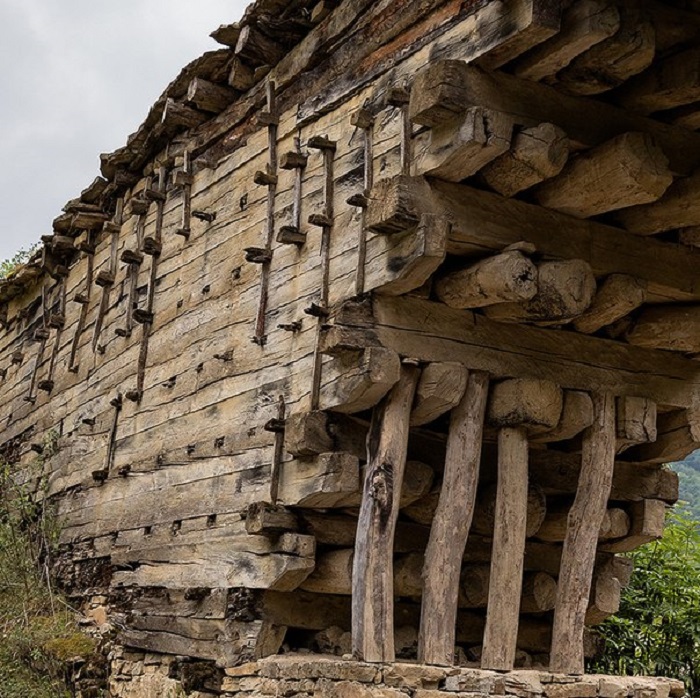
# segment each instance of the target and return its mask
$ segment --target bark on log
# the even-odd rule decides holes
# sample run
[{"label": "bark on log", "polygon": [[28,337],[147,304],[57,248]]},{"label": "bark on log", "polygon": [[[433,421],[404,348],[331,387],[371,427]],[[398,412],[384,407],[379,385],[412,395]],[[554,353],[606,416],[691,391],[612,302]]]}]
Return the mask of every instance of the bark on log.
[{"label": "bark on log", "polygon": [[611,394],[593,394],[593,400],[595,421],[584,434],[581,472],[579,485],[575,500],[569,515],[567,534],[562,555],[552,636],[550,670],[554,672],[580,674],[584,672],[583,632],[585,615],[590,594],[597,541],[611,489],[615,457],[615,401]]},{"label": "bark on log", "polygon": [[532,322],[542,324],[559,324],[566,323],[579,317],[591,306],[596,289],[595,280],[589,264],[581,260],[568,260],[566,261],[544,262],[538,268],[538,292],[531,300],[521,303],[502,303],[486,307],[484,311],[489,318],[502,322]]},{"label": "bark on log", "polygon": [[418,646],[418,661],[450,666],[453,660],[461,563],[473,515],[480,460],[482,435],[488,388],[488,374],[470,371],[464,394],[459,404],[452,412],[448,438],[444,477],[427,547],[422,577],[425,581]]},{"label": "bark on log", "polygon": [[352,623],[353,651],[359,658],[369,661],[394,661],[393,625],[394,608],[393,597],[393,540],[399,508],[399,498],[406,460],[410,411],[419,377],[419,368],[403,365],[398,383],[374,412],[368,440],[368,464],[359,519],[353,568]]},{"label": "bark on log", "polygon": [[517,131],[513,138],[510,150],[499,157],[482,169],[481,175],[488,185],[502,196],[511,197],[559,174],[564,167],[569,156],[569,142],[565,132],[554,124],[543,123],[536,126]]},{"label": "bark on log", "polygon": [[437,281],[435,285],[435,293],[441,301],[454,308],[477,308],[505,302],[521,302],[528,301],[536,295],[538,288],[537,282],[538,274],[537,269],[533,263],[518,250],[504,252],[476,263],[465,269],[448,274]]},{"label": "bark on log", "polygon": [[629,131],[571,160],[559,176],[540,186],[535,194],[538,202],[542,205],[579,218],[586,218],[619,209],[656,201],[661,197],[673,181],[666,156],[651,137],[643,133]]}]

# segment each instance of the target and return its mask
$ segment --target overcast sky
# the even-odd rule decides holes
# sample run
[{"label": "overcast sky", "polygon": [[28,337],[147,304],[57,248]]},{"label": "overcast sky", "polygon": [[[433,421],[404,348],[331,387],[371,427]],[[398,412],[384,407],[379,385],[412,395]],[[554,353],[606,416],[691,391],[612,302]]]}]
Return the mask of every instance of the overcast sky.
[{"label": "overcast sky", "polygon": [[207,35],[219,25],[239,20],[247,4],[245,0],[121,0],[0,0],[0,261],[51,232],[51,223],[67,200],[73,198],[99,174],[99,154],[121,147],[146,116],[148,109],[184,65],[207,50],[221,48]]}]

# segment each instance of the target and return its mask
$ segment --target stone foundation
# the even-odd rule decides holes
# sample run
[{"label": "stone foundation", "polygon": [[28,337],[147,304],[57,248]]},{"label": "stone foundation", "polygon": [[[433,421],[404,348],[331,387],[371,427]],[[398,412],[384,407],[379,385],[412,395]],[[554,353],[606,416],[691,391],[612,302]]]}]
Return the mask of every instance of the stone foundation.
[{"label": "stone foundation", "polygon": [[466,667],[441,668],[412,663],[372,664],[322,655],[306,654],[280,655],[222,670],[211,663],[193,661],[162,655],[115,651],[111,661],[110,696],[114,698],[209,698],[214,695],[223,698],[400,698],[481,698],[485,696],[512,696],[520,698],[682,698],[685,694],[682,682],[666,678],[589,675],[575,677],[554,674],[539,670],[521,670],[503,674]]}]

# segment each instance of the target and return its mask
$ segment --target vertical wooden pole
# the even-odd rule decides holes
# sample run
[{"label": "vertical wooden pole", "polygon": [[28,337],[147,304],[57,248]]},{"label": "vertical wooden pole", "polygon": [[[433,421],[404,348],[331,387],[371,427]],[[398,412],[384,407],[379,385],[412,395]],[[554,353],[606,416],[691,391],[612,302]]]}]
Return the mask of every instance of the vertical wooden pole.
[{"label": "vertical wooden pole", "polygon": [[268,124],[268,141],[269,161],[267,174],[271,176],[268,188],[265,240],[266,259],[261,264],[260,296],[253,340],[256,345],[264,346],[266,342],[266,318],[268,299],[272,244],[274,237],[274,219],[276,190],[278,117],[276,111],[276,101],[275,84],[272,80],[267,82],[267,111],[264,115]]},{"label": "vertical wooden pole", "polygon": [[[123,215],[123,198],[118,198],[114,216],[111,222],[105,223],[104,230],[110,232],[110,249],[109,268],[103,283],[101,300],[93,335],[92,346],[93,352],[96,351],[103,324],[109,305],[110,292],[116,276],[118,261],[118,247]],[[88,300],[90,296],[90,290],[88,290],[87,296]],[[87,316],[87,308],[84,308],[85,315]],[[100,275],[96,281],[100,281]],[[73,368],[74,363],[70,364]]]},{"label": "vertical wooden pole", "polygon": [[582,674],[584,670],[584,652],[583,648],[584,620],[590,596],[599,530],[604,517],[611,489],[616,443],[615,397],[607,394],[592,394],[594,413],[594,423],[584,432],[582,448],[582,464],[576,497],[568,516],[567,533],[563,548],[554,618],[550,667],[551,672],[573,674]]},{"label": "vertical wooden pole", "polygon": [[488,375],[481,372],[469,373],[466,389],[460,402],[451,413],[443,482],[430,533],[423,569],[423,593],[420,629],[418,640],[418,660],[423,663],[449,666],[453,664],[460,577],[462,561],[474,510],[480,462],[483,426],[488,388]]},{"label": "vertical wooden pole", "polygon": [[361,197],[351,197],[349,203],[361,206],[361,220],[358,241],[358,264],[356,274],[356,295],[364,294],[367,233],[365,223],[366,215],[365,211],[371,189],[373,185],[373,131],[374,117],[367,109],[361,109],[353,115],[351,123],[362,130],[363,136],[363,158],[364,162],[363,185],[363,192]]},{"label": "vertical wooden pole", "polygon": [[498,475],[495,520],[487,613],[481,666],[485,669],[508,671],[514,668],[521,597],[526,533],[528,485],[528,444],[525,426],[500,428],[498,435]]},{"label": "vertical wooden pole", "polygon": [[420,373],[418,366],[403,364],[399,381],[384,400],[375,408],[368,436],[368,460],[358,524],[352,575],[352,640],[353,652],[358,658],[373,662],[393,661],[395,657],[394,645],[393,550],[395,528],[399,510],[399,502],[406,461],[410,413]]},{"label": "vertical wooden pole", "polygon": [[276,424],[275,436],[273,460],[271,472],[270,493],[270,501],[274,506],[277,502],[279,490],[280,472],[284,451],[284,425],[286,410],[286,406],[284,396],[280,395],[278,399],[277,426]]}]

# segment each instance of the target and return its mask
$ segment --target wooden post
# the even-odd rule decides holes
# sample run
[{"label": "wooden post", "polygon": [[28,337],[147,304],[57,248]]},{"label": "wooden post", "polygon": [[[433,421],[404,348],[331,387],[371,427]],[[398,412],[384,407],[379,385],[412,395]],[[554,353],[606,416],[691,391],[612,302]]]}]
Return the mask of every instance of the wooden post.
[{"label": "wooden post", "polygon": [[550,670],[555,673],[580,674],[584,673],[584,652],[583,641],[585,616],[589,600],[599,532],[605,513],[611,490],[615,458],[616,436],[615,397],[608,393],[592,395],[595,421],[584,433],[583,442],[582,463],[577,494],[568,518],[568,527],[563,549],[553,627]]},{"label": "wooden post", "polygon": [[393,542],[399,507],[399,501],[406,461],[410,412],[420,372],[417,366],[403,364],[401,371],[400,380],[378,407],[374,409],[368,440],[368,462],[358,523],[352,578],[352,638],[353,654],[362,660],[376,662],[394,661]]},{"label": "wooden post", "polygon": [[373,130],[374,118],[369,110],[361,109],[353,114],[351,123],[357,128],[362,129],[363,139],[363,191],[361,197],[353,199],[352,203],[361,206],[361,220],[358,241],[358,263],[355,286],[357,295],[364,293],[365,279],[366,247],[366,229],[365,224],[367,200],[373,185]]},{"label": "wooden post", "polygon": [[501,382],[494,387],[489,408],[489,420],[498,427],[498,476],[489,595],[481,665],[484,669],[510,671],[514,666],[518,631],[524,562],[527,516],[528,484],[528,450],[527,429],[556,428],[562,412],[563,398],[561,388],[548,381],[513,379]]},{"label": "wooden post", "polygon": [[267,106],[268,140],[269,161],[267,174],[271,176],[267,183],[268,189],[266,222],[265,227],[265,246],[266,258],[261,265],[260,296],[255,326],[254,343],[264,347],[266,340],[266,318],[268,299],[272,244],[274,237],[274,223],[275,201],[277,186],[277,144],[278,118],[276,108],[276,97],[275,84],[272,80],[267,83]]},{"label": "wooden post", "polygon": [[488,388],[488,374],[481,372],[469,373],[466,389],[460,402],[451,414],[443,483],[429,538],[422,575],[424,587],[418,643],[418,661],[425,663],[449,666],[453,664],[460,576],[462,561],[474,510],[481,451],[483,426]]},{"label": "wooden post", "polygon": [[119,198],[117,201],[114,215],[112,221],[104,224],[103,230],[109,233],[110,237],[110,248],[109,267],[106,273],[100,273],[96,280],[102,287],[102,296],[93,335],[92,346],[93,352],[96,351],[105,316],[109,307],[110,291],[115,279],[118,261],[118,246],[123,214],[123,199]]}]

